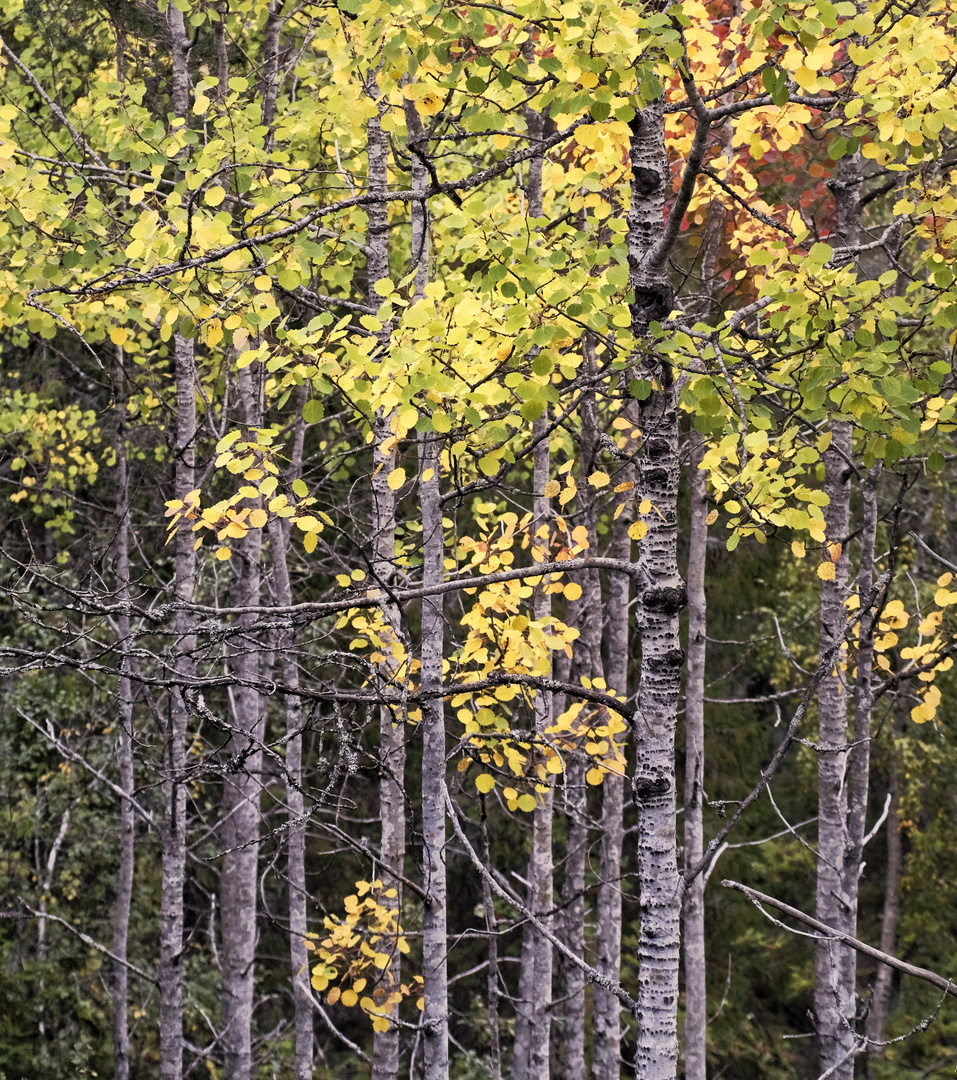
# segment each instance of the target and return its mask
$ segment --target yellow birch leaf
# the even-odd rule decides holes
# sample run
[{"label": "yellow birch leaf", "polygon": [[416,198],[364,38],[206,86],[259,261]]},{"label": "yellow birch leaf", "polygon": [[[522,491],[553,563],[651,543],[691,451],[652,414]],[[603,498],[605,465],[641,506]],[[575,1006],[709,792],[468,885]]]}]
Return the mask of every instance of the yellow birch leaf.
[{"label": "yellow birch leaf", "polygon": [[536,798],[532,795],[527,793],[520,796],[517,801],[518,808],[525,812],[531,812],[535,810],[537,805]]},{"label": "yellow birch leaf", "polygon": [[486,794],[494,788],[495,784],[494,778],[490,774],[484,773],[476,777],[475,785],[479,792]]},{"label": "yellow birch leaf", "polygon": [[352,1007],[356,1005],[358,1001],[358,996],[355,991],[351,989],[346,989],[341,995],[342,1004],[348,1007]]},{"label": "yellow birch leaf", "polygon": [[576,601],[582,596],[582,588],[578,583],[570,582],[564,586],[564,595],[567,600]]},{"label": "yellow birch leaf", "polygon": [[646,523],[642,521],[636,521],[628,528],[628,536],[633,540],[641,540],[646,534],[648,530],[648,527]]},{"label": "yellow birch leaf", "polygon": [[712,509],[709,513],[706,518],[706,525],[712,525],[716,521],[718,517],[718,513],[717,509]]},{"label": "yellow birch leaf", "polygon": [[110,330],[110,338],[113,343],[118,346],[123,346],[128,339],[128,334],[125,328],[121,327],[115,327]]},{"label": "yellow birch leaf", "polygon": [[560,483],[556,480],[552,479],[547,482],[544,488],[543,494],[545,498],[552,498],[556,496],[561,489]]},{"label": "yellow birch leaf", "polygon": [[603,781],[603,771],[597,767],[589,770],[586,774],[586,782],[590,785],[595,786],[600,785]]},{"label": "yellow birch leaf", "polygon": [[806,552],[806,547],[804,542],[795,540],[796,541],[792,541],[791,548],[793,554],[796,558],[801,559],[805,558]]},{"label": "yellow birch leaf", "polygon": [[250,525],[254,528],[260,529],[266,525],[268,518],[267,512],[260,508],[256,508],[250,514],[248,520]]},{"label": "yellow birch leaf", "polygon": [[224,561],[231,558],[231,552],[229,548],[225,547],[219,547],[215,553],[215,558],[220,561]]},{"label": "yellow birch leaf", "polygon": [[835,564],[839,562],[842,551],[842,543],[836,543],[829,545],[829,552],[831,560]]},{"label": "yellow birch leaf", "polygon": [[216,186],[211,188],[205,193],[204,200],[207,205],[213,207],[219,206],[224,200],[226,193],[224,189],[220,186]]},{"label": "yellow birch leaf", "polygon": [[383,1033],[389,1030],[390,1025],[388,1020],[383,1017],[375,1016],[372,1022],[373,1030],[380,1033]]},{"label": "yellow birch leaf", "polygon": [[398,467],[391,472],[387,479],[388,486],[391,490],[395,491],[402,487],[406,480],[406,473],[404,468]]},{"label": "yellow birch leaf", "polygon": [[331,1005],[335,1005],[338,1001],[340,997],[340,989],[337,987],[329,991],[327,998],[327,1004]]},{"label": "yellow birch leaf", "polygon": [[431,481],[434,476],[434,468],[426,468],[421,475],[421,481],[425,483]]},{"label": "yellow birch leaf", "polygon": [[590,485],[596,488],[601,488],[608,485],[610,482],[610,478],[606,472],[598,470],[594,472],[587,478]]},{"label": "yellow birch leaf", "polygon": [[638,509],[638,512],[643,515],[648,514],[651,509],[652,505],[649,499],[645,499],[640,502]]},{"label": "yellow birch leaf", "polygon": [[825,562],[818,565],[817,574],[820,579],[824,581],[833,581],[836,577],[836,568],[834,562]]}]

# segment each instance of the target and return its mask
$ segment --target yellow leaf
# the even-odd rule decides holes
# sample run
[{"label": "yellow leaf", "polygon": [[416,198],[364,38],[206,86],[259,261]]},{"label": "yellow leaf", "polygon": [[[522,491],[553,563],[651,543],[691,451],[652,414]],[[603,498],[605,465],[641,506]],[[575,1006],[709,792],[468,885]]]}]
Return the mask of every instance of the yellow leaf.
[{"label": "yellow leaf", "polygon": [[421,475],[421,481],[424,483],[431,481],[434,476],[434,468],[426,468]]},{"label": "yellow leaf", "polygon": [[351,1007],[355,1006],[358,1001],[358,996],[356,992],[350,988],[341,993],[341,1001],[344,1006]]},{"label": "yellow leaf", "polygon": [[476,777],[475,786],[481,793],[485,794],[489,792],[494,788],[495,784],[494,778],[490,774],[484,773]]},{"label": "yellow leaf", "polygon": [[336,987],[329,991],[327,998],[327,1004],[332,1005],[336,1004],[340,997],[340,990]]},{"label": "yellow leaf", "polygon": [[648,530],[648,527],[646,523],[642,521],[636,521],[628,528],[628,536],[633,540],[641,540],[646,534]]},{"label": "yellow leaf", "polygon": [[375,1016],[372,1022],[373,1030],[380,1033],[388,1031],[390,1026],[389,1021],[383,1017]]},{"label": "yellow leaf", "polygon": [[531,812],[535,810],[537,805],[537,801],[533,795],[527,793],[520,796],[517,801],[518,808],[523,811],[527,812]]},{"label": "yellow leaf", "polygon": [[806,547],[804,542],[795,540],[796,541],[792,541],[791,548],[792,552],[796,558],[801,559],[805,558],[806,552]]},{"label": "yellow leaf", "polygon": [[211,188],[205,193],[204,200],[208,206],[215,207],[221,205],[224,200],[226,193],[224,189],[220,186],[216,186]]},{"label": "yellow leaf", "polygon": [[603,771],[596,767],[589,770],[586,774],[586,782],[590,785],[595,786],[600,785],[603,781]]},{"label": "yellow leaf", "polygon": [[383,970],[389,966],[390,962],[390,958],[388,954],[382,953],[376,953],[373,959],[375,966]]},{"label": "yellow leaf", "polygon": [[224,561],[231,558],[231,552],[229,548],[220,546],[215,553],[215,558],[220,561]]},{"label": "yellow leaf", "polygon": [[718,517],[718,513],[717,509],[712,509],[709,513],[706,518],[706,525],[712,525],[716,521]]},{"label": "yellow leaf", "polygon": [[260,529],[266,525],[268,518],[267,512],[261,508],[257,508],[251,512],[248,519],[249,523],[253,528]]},{"label": "yellow leaf", "polygon": [[597,488],[601,488],[608,485],[610,482],[610,478],[606,472],[598,470],[594,472],[587,478],[590,485]]},{"label": "yellow leaf", "polygon": [[306,552],[310,554],[314,551],[317,545],[318,537],[316,532],[308,532],[304,538],[303,544]]},{"label": "yellow leaf", "polygon": [[649,499],[645,499],[640,502],[638,509],[638,512],[643,515],[645,515],[649,513],[651,509],[652,505]]},{"label": "yellow leaf", "polygon": [[616,485],[614,489],[615,493],[620,493],[631,490],[635,487],[634,482],[628,481]]},{"label": "yellow leaf", "polygon": [[842,543],[836,543],[829,545],[829,552],[831,560],[835,564],[839,562],[842,551]]},{"label": "yellow leaf", "polygon": [[393,470],[389,475],[387,481],[388,486],[391,490],[395,491],[402,487],[406,480],[406,473],[404,468],[400,467]]},{"label": "yellow leaf", "polygon": [[817,574],[820,579],[824,581],[833,581],[836,577],[836,568],[834,562],[825,562],[818,565]]},{"label": "yellow leaf", "polygon": [[123,346],[128,339],[128,334],[125,328],[119,327],[113,327],[110,331],[109,335],[112,342],[118,346]]},{"label": "yellow leaf", "polygon": [[567,600],[576,601],[582,596],[582,588],[578,583],[570,582],[564,586],[564,595]]},{"label": "yellow leaf", "polygon": [[561,489],[560,483],[556,480],[552,479],[547,482],[544,488],[543,494],[545,498],[552,498],[556,496]]},{"label": "yellow leaf", "polygon": [[272,279],[267,275],[260,275],[255,278],[254,285],[257,290],[262,292],[269,291],[272,287]]}]

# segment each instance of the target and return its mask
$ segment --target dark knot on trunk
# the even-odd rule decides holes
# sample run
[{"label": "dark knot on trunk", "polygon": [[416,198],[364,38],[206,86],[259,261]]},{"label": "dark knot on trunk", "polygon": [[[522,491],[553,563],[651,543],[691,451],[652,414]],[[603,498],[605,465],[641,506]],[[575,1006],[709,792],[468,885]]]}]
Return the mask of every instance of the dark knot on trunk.
[{"label": "dark knot on trunk", "polygon": [[687,587],[683,582],[677,586],[655,586],[647,588],[642,594],[641,601],[646,610],[657,614],[668,615],[674,615],[680,612],[687,604]]},{"label": "dark knot on trunk", "polygon": [[636,775],[632,781],[633,800],[637,803],[667,794],[670,790],[670,779],[664,775],[659,775],[651,777]]}]

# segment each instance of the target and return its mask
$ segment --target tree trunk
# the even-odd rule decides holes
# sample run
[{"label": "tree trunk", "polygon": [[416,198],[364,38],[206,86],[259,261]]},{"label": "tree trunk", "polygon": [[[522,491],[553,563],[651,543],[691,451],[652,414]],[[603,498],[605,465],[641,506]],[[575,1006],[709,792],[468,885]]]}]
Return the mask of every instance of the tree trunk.
[{"label": "tree trunk", "polygon": [[[440,696],[423,702],[422,795],[423,872],[426,895],[423,917],[424,1041],[425,1080],[447,1080],[449,1067],[448,1034],[447,926],[445,765],[446,751],[444,700]],[[419,441],[420,459],[419,487],[423,529],[423,586],[441,583],[444,578],[444,542],[440,488],[440,444],[435,434],[424,434]],[[421,661],[421,688],[441,688],[443,672],[444,615],[442,595],[422,600]]]},{"label": "tree trunk", "polygon": [[[696,434],[689,465],[691,504],[687,582],[688,590],[688,666],[686,684],[686,737],[684,827],[684,865],[686,870],[698,865],[703,854],[704,716],[706,642],[706,601],[705,582],[708,510],[706,473],[699,468],[705,449],[705,440]],[[698,874],[684,895],[683,916],[686,1018],[684,1028],[685,1080],[706,1080],[706,1039],[707,1011],[704,918],[704,874]]]},{"label": "tree trunk", "polygon": [[[256,682],[260,673],[260,644],[244,630],[257,616],[240,614],[236,619],[230,668],[237,681],[230,692],[234,730],[227,746],[231,758],[223,781],[224,853],[220,885],[222,952],[222,1004],[224,1068],[225,1080],[250,1080],[252,1065],[252,1023],[257,922],[257,897],[262,753],[257,747],[263,737],[263,705],[259,692],[242,683]],[[233,607],[257,607],[261,598],[262,530],[253,528],[235,546],[231,564],[236,577],[231,591]],[[253,369],[247,366],[238,372],[238,393],[243,426],[251,439],[262,425],[261,388],[254,382]]]},{"label": "tree trunk", "polygon": [[[552,992],[552,945],[529,924],[525,925],[523,938],[519,992],[513,1049],[512,1080],[547,1080],[550,1069],[550,1047]],[[550,930],[552,924],[554,867],[552,849],[553,817],[553,777],[549,774],[549,791],[542,796],[533,814],[532,850],[528,870],[528,907]],[[532,423],[532,437],[538,440],[533,453],[533,524],[535,529],[550,525],[552,511],[543,491],[550,475],[549,439],[544,436],[548,423],[547,412]],[[528,215],[535,218],[542,214],[542,157],[530,159],[526,190]],[[535,699],[535,731],[541,732],[552,723],[552,700],[549,691],[537,691]],[[540,139],[544,128],[544,115],[526,107],[525,114],[530,143]],[[540,588],[533,597],[533,615],[536,620],[551,616],[551,603],[549,597]],[[526,60],[533,46],[529,44],[525,48]]]},{"label": "tree trunk", "polygon": [[640,405],[639,422],[643,433],[636,496],[651,503],[651,510],[640,517],[648,528],[639,548],[640,595],[635,625],[641,650],[638,713],[635,725],[636,761],[632,789],[638,815],[638,852],[641,919],[638,958],[636,1074],[642,1080],[672,1080],[677,1073],[677,1010],[680,930],[680,895],[676,847],[675,737],[684,653],[680,646],[679,613],[686,601],[686,591],[677,566],[677,499],[679,479],[677,390],[669,366],[650,351],[649,324],[669,316],[674,298],[660,258],[652,253],[662,231],[665,186],[670,174],[664,147],[663,104],[659,98],[637,115],[630,128],[631,200],[627,221],[633,333],[649,350],[639,362],[639,375],[650,383],[650,394]]},{"label": "tree trunk", "polygon": [[[132,799],[134,789],[133,744],[133,707],[129,656],[131,626],[129,614],[122,611],[117,620],[121,660],[117,691],[117,761],[120,788],[127,797],[120,800],[119,829],[119,863],[112,946],[114,957],[112,989],[114,1080],[130,1080],[130,1049],[128,1023],[128,970],[126,966],[134,869],[134,848],[135,826]],[[130,601],[130,569],[129,546],[130,512],[125,423],[126,410],[122,350],[118,350],[116,386],[118,428],[116,438],[117,527],[116,550],[117,602],[121,605]]]},{"label": "tree trunk", "polygon": [[[287,834],[287,879],[289,894],[289,940],[295,1021],[295,1051],[294,1080],[313,1080],[314,1037],[308,953],[306,946],[308,896],[305,867],[306,827],[304,820],[305,808],[302,787],[302,700],[293,691],[285,698],[286,737],[285,770],[285,796],[290,825]],[[279,518],[273,517],[268,526],[276,603],[284,608],[292,605],[292,592],[286,553],[287,540]],[[277,634],[276,651],[280,658],[283,682],[292,691],[299,688],[299,672],[293,632],[285,628]],[[299,463],[296,457],[293,468]]]},{"label": "tree trunk", "polygon": [[[602,804],[599,884],[597,901],[595,966],[604,974],[617,981],[620,975],[622,916],[621,862],[624,843],[624,778],[606,774],[602,787]],[[607,633],[607,677],[609,686],[622,698],[627,698],[630,618],[629,608],[631,580],[626,574],[612,573],[609,578]],[[619,1080],[621,1071],[621,1003],[615,995],[595,984],[593,1003],[593,1080]],[[630,562],[633,542],[627,534],[633,519],[633,497],[624,494],[625,507],[612,526],[611,557]],[[619,474],[621,483],[634,482],[634,468],[629,463]],[[626,409],[626,414],[635,412],[633,401]]]},{"label": "tree trunk", "polygon": [[[183,686],[170,691],[169,718],[163,761],[164,816],[162,830],[162,861],[159,982],[160,986],[160,1080],[181,1080],[183,1071],[183,973],[184,921],[183,898],[186,856],[186,743],[189,715]],[[195,443],[197,432],[195,342],[174,332],[174,360],[176,395],[174,498],[182,500],[195,489]],[[172,64],[171,109],[174,119],[174,130],[186,125],[189,101],[189,40],[182,12],[171,3],[166,12],[172,36]],[[181,522],[175,538],[174,569],[174,592],[176,601],[186,604],[193,602],[196,584],[196,563],[193,532]],[[176,612],[174,623],[177,675],[187,681],[195,675],[193,613],[182,609]]]},{"label": "tree trunk", "polygon": [[[901,885],[903,870],[902,836],[897,811],[899,803],[897,741],[904,733],[906,721],[903,716],[895,716],[891,742],[888,784],[891,798],[887,823],[887,862],[881,935],[879,949],[894,956],[896,948],[896,936],[900,907]],[[884,1059],[884,1049],[880,1044],[885,1040],[893,980],[893,969],[883,964],[878,964],[866,1031],[869,1044],[869,1064],[872,1059]]]},{"label": "tree trunk", "polygon": [[[184,919],[183,904],[186,854],[186,795],[185,782],[188,712],[184,689],[175,686],[170,692],[169,719],[163,763],[165,804],[163,824],[159,983],[160,987],[160,1080],[181,1080],[183,1068],[182,960]],[[193,341],[175,333],[174,344],[177,413],[175,439],[175,497],[182,500],[195,487],[196,375]],[[174,573],[175,600],[188,604],[193,601],[196,581],[196,564],[192,531],[181,522],[175,538]],[[175,617],[177,676],[189,680],[195,675],[193,616],[188,610],[178,610]]]},{"label": "tree trunk", "polygon": [[[818,818],[817,919],[848,933],[854,933],[854,905],[846,893],[843,871],[848,838],[847,829],[848,802],[845,771],[847,764],[847,696],[845,687],[847,648],[840,650],[834,669],[823,678],[819,686]],[[844,636],[848,579],[847,539],[849,530],[851,427],[844,421],[833,425],[832,444],[825,453],[825,491],[830,501],[825,508],[826,536],[826,559],[838,554],[834,579],[822,581],[820,648],[822,655]],[[852,950],[833,941],[819,941],[816,945],[815,1008],[821,1071],[836,1067],[835,1080],[847,1080],[852,1076],[855,1008],[853,984],[848,988],[847,969],[856,963]],[[843,1066],[837,1063],[850,1054]]]},{"label": "tree trunk", "polygon": [[[406,846],[404,774],[406,754],[402,719],[385,705],[380,708],[380,852],[383,874],[388,886],[396,889],[395,907],[402,912],[402,876]],[[395,494],[387,484],[396,462],[396,440],[391,426],[395,414],[379,412],[374,423],[372,553],[373,578],[380,586],[388,584],[395,574]],[[367,301],[378,308],[382,300],[374,290],[375,282],[388,277],[388,205],[384,200],[367,205]],[[388,138],[377,115],[368,121],[368,194],[385,196],[387,190]],[[398,1076],[400,1047],[398,1026],[392,1024],[387,1032],[375,1032],[372,1074],[373,1080],[394,1080]],[[392,644],[401,641],[401,616],[395,604],[383,602],[383,613],[388,629],[383,637],[383,650],[388,659],[381,665],[381,676],[387,681],[393,678],[398,668],[389,652]],[[401,983],[401,954],[394,947],[389,971],[393,986]],[[385,108],[371,75],[366,88],[381,110]],[[389,349],[391,326],[387,325],[379,333],[381,351]],[[393,1013],[391,1006],[380,1011]]]}]

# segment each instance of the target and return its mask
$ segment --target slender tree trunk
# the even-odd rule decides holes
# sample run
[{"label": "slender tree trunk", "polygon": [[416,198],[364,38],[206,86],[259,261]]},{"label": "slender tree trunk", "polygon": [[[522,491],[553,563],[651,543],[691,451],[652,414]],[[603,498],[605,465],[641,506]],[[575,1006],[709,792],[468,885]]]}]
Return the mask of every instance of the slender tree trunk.
[{"label": "slender tree trunk", "polygon": [[[499,1025],[500,975],[498,953],[497,920],[492,891],[487,877],[483,876],[482,880],[485,921],[489,936],[488,951],[488,975],[487,984],[490,1039],[489,1066],[491,1073],[491,1080],[502,1080],[501,1042]],[[482,857],[486,868],[491,875],[491,861],[485,797],[481,795],[481,825]]]},{"label": "slender tree trunk", "polygon": [[[620,978],[622,917],[621,865],[624,842],[624,778],[606,774],[602,787],[602,805],[599,884],[597,902],[595,967],[616,981]],[[629,609],[631,580],[627,575],[615,573],[609,575],[607,633],[607,677],[609,686],[623,699],[627,697],[630,617]],[[615,995],[595,984],[593,1003],[593,1080],[619,1080],[621,1072],[621,1003]],[[625,506],[612,526],[611,557],[630,562],[633,540],[627,535],[633,519],[633,497],[624,493]],[[634,468],[629,464],[618,474],[621,483],[634,482]],[[634,411],[632,402],[625,415]]]},{"label": "slender tree trunk", "polygon": [[[688,626],[688,665],[686,685],[686,734],[684,832],[684,865],[686,869],[696,866],[703,855],[704,711],[706,640],[706,607],[705,576],[708,526],[707,480],[705,472],[699,468],[705,449],[704,439],[695,435],[689,470],[691,505],[687,582],[689,611]],[[704,875],[699,873],[685,893],[683,915],[686,1017],[684,1030],[686,1080],[706,1080],[706,1034],[707,1014],[704,922]]]},{"label": "slender tree trunk", "polygon": [[[892,733],[888,782],[891,799],[887,824],[887,862],[880,944],[880,951],[895,955],[903,866],[902,839],[897,811],[899,803],[897,740],[903,733],[906,722],[903,716],[896,716]],[[883,964],[878,964],[866,1031],[869,1042],[869,1059],[883,1059],[884,1049],[880,1044],[885,1040],[893,980],[893,969]]]},{"label": "slender tree trunk", "polygon": [[[650,501],[652,509],[641,517],[648,529],[639,546],[640,597],[635,623],[641,650],[638,715],[635,725],[636,761],[632,789],[638,815],[638,850],[641,920],[638,955],[636,1075],[643,1080],[672,1080],[677,1070],[677,1009],[680,930],[680,895],[676,847],[675,737],[684,653],[680,646],[679,615],[687,594],[677,566],[677,499],[679,480],[677,391],[669,366],[650,351],[640,361],[639,373],[651,383],[651,392],[639,409],[643,441],[638,466],[637,498]],[[673,296],[662,264],[651,256],[662,229],[665,185],[669,172],[664,146],[663,106],[660,98],[637,115],[631,126],[631,203],[627,218],[633,334],[647,345],[651,321],[663,321],[671,311]]]},{"label": "slender tree trunk", "polygon": [[[160,1080],[181,1080],[183,1071],[183,983],[184,911],[183,906],[186,863],[186,743],[189,715],[183,687],[175,687],[170,691],[169,720],[163,759],[164,813],[162,831],[162,861],[159,982],[160,986]],[[197,433],[195,352],[193,341],[174,332],[174,365],[176,385],[176,412],[174,446],[174,497],[182,500],[195,489],[195,442]],[[171,92],[171,108],[175,130],[185,125],[188,113],[189,95],[188,57],[189,40],[182,13],[171,3],[166,12],[172,36],[173,70]],[[193,602],[196,584],[196,561],[191,530],[182,521],[176,533],[174,559],[174,596],[179,603],[189,604]],[[187,609],[178,610],[174,622],[177,674],[188,681],[195,675],[193,616]]]},{"label": "slender tree trunk", "polygon": [[[404,775],[406,754],[402,719],[385,706],[380,709],[380,852],[383,876],[396,891],[395,907],[402,912],[402,875],[406,848]],[[389,474],[395,469],[397,441],[393,431],[394,412],[380,412],[374,421],[372,559],[373,576],[378,584],[389,584],[395,573],[395,494],[388,485]],[[378,307],[382,300],[374,289],[375,282],[388,277],[388,205],[384,200],[367,205],[367,302]],[[385,196],[387,189],[388,139],[377,115],[368,121],[368,194]],[[392,1024],[387,1032],[375,1032],[372,1073],[373,1080],[396,1080],[400,1062],[399,1028]],[[382,640],[387,660],[381,667],[382,678],[393,679],[398,668],[390,653],[391,644],[401,641],[401,617],[395,604],[384,602],[383,612],[388,628]],[[389,973],[394,986],[401,982],[401,954],[394,948]],[[384,109],[373,75],[367,79],[368,94]],[[380,348],[384,353],[390,346],[391,325],[380,330]],[[391,1006],[381,1011],[395,1012]]]},{"label": "slender tree trunk", "polygon": [[[852,934],[853,905],[845,892],[843,871],[847,841],[847,734],[846,649],[840,650],[833,671],[822,679],[819,688],[818,816],[817,919]],[[825,453],[825,491],[830,500],[825,509],[827,556],[832,559],[839,552],[833,580],[821,582],[821,654],[842,638],[845,627],[848,568],[847,540],[849,527],[851,428],[846,422],[835,423],[831,446]],[[852,950],[831,941],[819,941],[816,946],[815,1007],[821,1070],[833,1067],[852,1050],[855,1007],[852,994],[849,1002],[845,972],[853,958],[844,955]],[[840,1080],[852,1075],[853,1059],[849,1059],[850,1071],[839,1065],[835,1074]]]},{"label": "slender tree trunk", "polygon": [[[286,734],[285,777],[285,794],[290,825],[287,834],[287,878],[289,894],[289,939],[295,1021],[295,1053],[294,1080],[312,1080],[314,1048],[313,1011],[311,1002],[309,955],[306,946],[308,896],[305,867],[306,827],[304,820],[305,809],[302,785],[302,733],[303,713],[301,699],[292,691],[285,699]],[[292,605],[292,591],[286,552],[287,542],[280,518],[273,517],[268,525],[276,604],[285,607]],[[294,692],[299,687],[299,671],[292,630],[284,629],[277,634],[276,651],[280,658],[283,683]]]},{"label": "slender tree trunk", "polygon": [[[120,788],[127,797],[120,800],[119,834],[119,862],[112,948],[115,957],[112,987],[114,1080],[130,1080],[130,1048],[128,1024],[128,970],[126,966],[134,869],[134,848],[135,826],[132,798],[134,789],[133,736],[133,704],[129,657],[131,627],[129,614],[122,611],[117,620],[121,660],[117,691],[117,760]],[[121,605],[130,601],[130,509],[125,426],[126,406],[123,377],[123,353],[119,349],[117,360],[116,395],[117,400],[116,473],[117,491],[116,514],[116,550],[117,602]]]},{"label": "slender tree trunk", "polygon": [[284,20],[278,12],[282,5],[278,0],[269,0],[264,31],[262,76],[263,84],[262,124],[267,129],[266,148],[267,152],[272,150],[275,140],[274,127],[279,86],[279,69],[280,37]]},{"label": "slender tree trunk", "polygon": [[[562,935],[564,942],[577,957],[585,958],[585,878],[588,832],[586,772],[590,766],[584,752],[585,739],[581,739],[581,749],[568,761],[564,781],[566,832],[564,875],[562,890]],[[597,570],[586,570],[575,576],[583,590],[580,598],[568,604],[565,621],[579,630],[574,653],[573,676],[590,679],[605,678],[601,652],[603,613],[600,576]],[[585,1047],[585,977],[582,969],[559,957],[562,1004],[562,1021],[559,1058],[563,1080],[586,1080]],[[578,467],[578,512],[574,520],[586,528],[590,551],[597,549],[597,504],[587,478],[598,468],[598,416],[594,392],[583,395],[578,411],[581,427]],[[588,374],[595,374],[597,367],[592,340],[586,335],[582,342]],[[581,715],[594,724],[602,723],[587,706]]]},{"label": "slender tree trunk", "polygon": [[[426,896],[423,913],[424,1047],[424,1080],[447,1080],[449,1074],[447,891],[445,852],[446,838],[446,741],[444,700],[440,696],[422,703],[422,805],[423,873]],[[422,580],[425,587],[440,584],[445,577],[445,552],[441,490],[441,437],[435,432],[419,435],[419,497],[423,530],[423,557]],[[406,102],[405,113],[411,157],[412,191],[423,198],[412,204],[411,250],[415,300],[423,299],[429,271],[428,215],[424,195],[430,180],[421,157],[426,151],[420,118],[413,102]],[[422,600],[421,643],[421,688],[440,688],[443,678],[444,626],[444,603],[441,595]]]},{"label": "slender tree trunk", "polygon": [[[424,1042],[425,1080],[447,1080],[449,1067],[448,1034],[447,926],[445,766],[446,752],[444,701],[440,696],[423,702],[422,794],[423,871],[426,894],[423,916]],[[440,445],[437,436],[426,434],[419,439],[420,463],[419,486],[424,540],[423,555],[423,586],[428,587],[444,580],[444,541],[440,492]],[[441,687],[444,637],[443,599],[442,595],[422,600],[421,686],[425,689]]]},{"label": "slender tree trunk", "polygon": [[[866,810],[869,751],[867,742],[849,758],[847,751],[848,697],[847,650],[841,649],[834,671],[823,679],[819,687],[819,744],[818,870],[816,914],[820,920],[850,934],[855,934],[860,852],[855,866],[849,813],[856,813],[859,834],[863,837],[863,817]],[[834,579],[821,581],[821,654],[844,635],[849,571],[850,491],[853,433],[850,422],[838,421],[832,425],[832,443],[825,453],[825,491],[831,501],[825,509],[826,543],[824,558],[836,563]],[[821,1072],[832,1069],[834,1080],[853,1080],[856,1012],[856,952],[835,943],[820,941],[815,948],[815,1007]],[[835,232],[845,245],[859,242],[861,157],[858,153],[840,160],[833,188],[835,199]],[[869,728],[871,647],[866,644],[866,615],[861,627],[864,664],[858,668],[864,679],[863,696],[858,695],[859,724]],[[873,537],[862,539],[862,576],[873,577]],[[855,811],[849,811],[848,770],[853,770]],[[876,527],[875,490],[871,490],[872,529]]]},{"label": "slender tree trunk", "polygon": [[[257,931],[257,892],[260,819],[261,752],[257,747],[263,736],[263,706],[259,692],[242,683],[256,682],[260,672],[260,645],[245,629],[257,616],[241,615],[236,618],[236,635],[232,640],[230,668],[238,683],[230,689],[234,730],[228,744],[230,762],[223,781],[224,853],[220,884],[222,952],[222,1003],[224,1066],[225,1080],[250,1080],[252,1065],[252,1022]],[[235,607],[256,607],[261,599],[262,530],[252,529],[234,546],[232,602]],[[255,383],[251,367],[238,372],[238,392],[244,429],[254,438],[256,429],[262,426],[261,388]]]},{"label": "slender tree trunk", "polygon": [[[528,923],[524,931],[512,1067],[512,1080],[546,1080],[549,1075],[552,995],[552,945]],[[550,773],[549,790],[541,798],[533,813],[532,848],[528,870],[528,906],[549,929],[552,924],[554,867],[552,849],[553,817],[553,781]],[[537,441],[533,459],[533,515],[535,528],[549,527],[551,518],[549,500],[543,495],[550,473],[549,439],[543,437],[548,425],[547,413],[532,423],[532,435]],[[526,191],[528,215],[537,218],[542,212],[542,158],[530,159]],[[535,698],[535,730],[542,733],[551,723],[553,707],[550,692],[538,691]],[[527,107],[525,111],[530,140],[540,139],[544,126],[544,115]],[[534,619],[547,618],[551,613],[551,599],[539,589],[532,600]]]},{"label": "slender tree trunk", "polygon": [[[163,763],[165,804],[163,826],[159,981],[160,985],[160,1080],[181,1080],[183,1065],[182,961],[184,921],[183,902],[186,855],[186,741],[189,715],[184,690],[177,686],[170,693],[169,720]],[[182,499],[195,488],[196,376],[193,342],[175,333],[174,352],[176,383],[175,498]],[[196,581],[196,563],[191,530],[182,522],[175,538],[174,571],[174,593],[177,601],[188,604],[193,601]],[[177,675],[188,680],[195,674],[193,619],[189,610],[179,610],[175,617]]]}]

